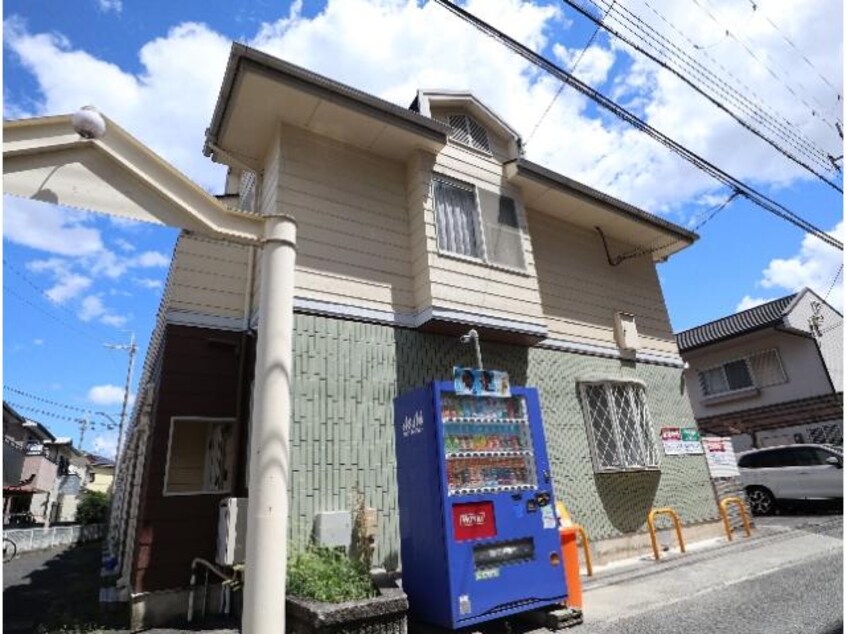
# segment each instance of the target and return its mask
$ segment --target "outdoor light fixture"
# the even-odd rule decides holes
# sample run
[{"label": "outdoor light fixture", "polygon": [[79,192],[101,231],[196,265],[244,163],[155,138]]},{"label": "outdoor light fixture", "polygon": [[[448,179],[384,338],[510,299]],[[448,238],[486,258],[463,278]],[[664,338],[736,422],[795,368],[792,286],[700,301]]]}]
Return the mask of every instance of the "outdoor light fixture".
[{"label": "outdoor light fixture", "polygon": [[71,121],[74,129],[80,136],[86,139],[100,139],[105,135],[106,129],[106,125],[105,120],[95,107],[90,105],[86,105],[72,115]]}]

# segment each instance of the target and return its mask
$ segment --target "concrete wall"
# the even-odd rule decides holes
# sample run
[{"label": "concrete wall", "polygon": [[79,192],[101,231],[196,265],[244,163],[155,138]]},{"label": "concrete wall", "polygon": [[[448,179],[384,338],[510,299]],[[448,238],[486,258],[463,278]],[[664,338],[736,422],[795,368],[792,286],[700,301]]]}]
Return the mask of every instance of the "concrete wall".
[{"label": "concrete wall", "polygon": [[814,313],[812,303],[820,302],[820,310],[819,314],[822,319],[820,326],[820,334],[818,341],[822,355],[835,387],[836,391],[843,391],[843,320],[842,315],[821,300],[821,298],[811,291],[806,291],[799,299],[786,317],[787,323],[792,327],[807,331],[811,330],[809,323]]},{"label": "concrete wall", "polygon": [[21,476],[22,481],[33,475],[35,476],[30,485],[33,488],[45,491],[50,491],[54,484],[57,474],[57,465],[41,455],[27,455],[24,460]]},{"label": "concrete wall", "polygon": [[[296,315],[291,448],[291,537],[296,547],[306,544],[311,534],[314,515],[319,511],[351,509],[356,486],[364,491],[366,504],[378,510],[379,534],[374,562],[396,563],[399,533],[396,491],[392,403],[393,396],[433,379],[449,378],[453,365],[473,365],[473,352],[455,339],[412,330],[305,315]],[[482,350],[486,367],[508,370],[515,385],[531,384],[540,388],[550,458],[557,495],[565,501],[572,516],[586,529],[594,541],[645,531],[646,514],[652,506],[673,506],[687,525],[719,518],[704,456],[662,456],[660,471],[609,475],[593,474],[586,427],[576,389],[576,377],[594,374],[637,377],[646,383],[648,403],[656,432],[661,426],[696,426],[682,382],[681,369],[601,358],[555,350],[483,343]]]},{"label": "concrete wall", "polygon": [[98,524],[91,525],[57,526],[47,528],[13,529],[4,531],[4,536],[14,541],[17,547],[17,554],[34,551],[99,539],[104,535],[104,525]]}]

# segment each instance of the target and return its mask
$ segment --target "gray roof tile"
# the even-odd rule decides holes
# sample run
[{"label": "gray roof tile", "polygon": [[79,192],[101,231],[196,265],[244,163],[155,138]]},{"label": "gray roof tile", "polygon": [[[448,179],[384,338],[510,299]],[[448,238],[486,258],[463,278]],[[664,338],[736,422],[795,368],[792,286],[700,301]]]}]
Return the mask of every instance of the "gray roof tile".
[{"label": "gray roof tile", "polygon": [[711,344],[759,329],[780,324],[783,319],[785,310],[797,295],[793,294],[711,322],[677,333],[675,337],[679,350],[683,352]]}]

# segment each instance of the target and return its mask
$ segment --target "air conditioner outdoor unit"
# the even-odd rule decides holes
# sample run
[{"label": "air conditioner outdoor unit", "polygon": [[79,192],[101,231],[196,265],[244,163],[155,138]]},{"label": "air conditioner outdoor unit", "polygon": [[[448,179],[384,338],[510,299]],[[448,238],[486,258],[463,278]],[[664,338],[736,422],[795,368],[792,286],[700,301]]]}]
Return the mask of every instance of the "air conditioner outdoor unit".
[{"label": "air conditioner outdoor unit", "polygon": [[246,542],[248,498],[243,497],[239,498],[233,497],[221,500],[219,507],[219,515],[217,540],[216,563],[220,565],[232,565],[245,562],[246,552]]}]

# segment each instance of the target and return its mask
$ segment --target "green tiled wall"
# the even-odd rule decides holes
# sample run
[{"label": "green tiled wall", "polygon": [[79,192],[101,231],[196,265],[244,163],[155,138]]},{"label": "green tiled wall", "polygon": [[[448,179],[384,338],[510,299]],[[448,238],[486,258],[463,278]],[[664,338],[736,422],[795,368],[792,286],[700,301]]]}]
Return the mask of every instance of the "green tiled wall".
[{"label": "green tiled wall", "polygon": [[[454,365],[474,365],[472,347],[459,344],[458,339],[409,330],[307,315],[297,315],[295,325],[291,478],[292,487],[291,538],[296,545],[303,546],[311,536],[314,514],[322,510],[351,509],[357,487],[364,492],[367,504],[379,510],[379,533],[375,562],[393,563],[397,560],[399,535],[391,400],[397,394],[431,380],[448,378]],[[572,516],[597,540],[644,529],[647,511],[653,506],[673,506],[686,524],[719,518],[704,456],[662,457],[660,472],[605,475],[593,474],[585,423],[577,395],[576,379],[597,373],[635,376],[646,382],[648,403],[656,430],[662,426],[694,426],[694,421],[679,369],[588,356],[546,349],[481,342],[486,367],[508,370],[515,385],[533,385],[540,389],[549,452],[557,496],[565,501]]]}]

